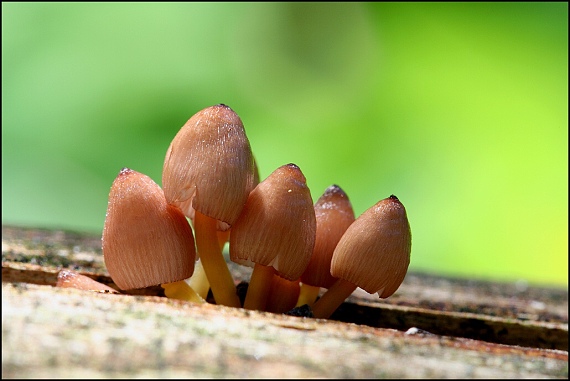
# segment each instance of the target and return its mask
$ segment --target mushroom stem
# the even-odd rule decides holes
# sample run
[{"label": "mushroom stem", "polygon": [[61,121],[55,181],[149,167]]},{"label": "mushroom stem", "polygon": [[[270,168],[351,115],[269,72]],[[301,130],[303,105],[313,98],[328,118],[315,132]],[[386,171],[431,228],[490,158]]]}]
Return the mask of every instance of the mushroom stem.
[{"label": "mushroom stem", "polygon": [[[196,292],[199,295],[204,299],[206,299],[210,288],[210,284],[207,277],[201,260],[197,260],[195,264],[195,269],[193,275],[186,281]],[[225,231],[217,231],[220,248],[223,251],[224,246],[228,239],[230,230]]]},{"label": "mushroom stem", "polygon": [[233,307],[241,307],[240,301],[236,292],[236,287],[221,250],[216,232],[216,220],[195,210],[195,224],[196,246],[205,272],[217,304]]},{"label": "mushroom stem", "polygon": [[185,280],[174,282],[173,283],[161,284],[161,287],[165,290],[165,294],[168,298],[189,301],[196,303],[205,303],[205,301],[193,288],[188,285]]},{"label": "mushroom stem", "polygon": [[267,300],[270,290],[269,286],[274,275],[274,267],[261,265],[256,263],[251,276],[244,304],[245,309],[265,311]]},{"label": "mushroom stem", "polygon": [[201,260],[197,260],[195,264],[195,269],[193,274],[187,281],[190,287],[199,295],[204,299],[206,299],[210,288],[210,284],[208,280]]},{"label": "mushroom stem", "polygon": [[323,294],[324,295],[311,306],[313,314],[315,318],[329,318],[336,309],[343,303],[346,298],[348,298],[357,287],[356,285],[343,279],[339,279]]},{"label": "mushroom stem", "polygon": [[301,283],[299,297],[296,306],[297,307],[307,304],[310,305],[314,304],[318,296],[320,291],[320,287],[310,285],[305,283]]}]

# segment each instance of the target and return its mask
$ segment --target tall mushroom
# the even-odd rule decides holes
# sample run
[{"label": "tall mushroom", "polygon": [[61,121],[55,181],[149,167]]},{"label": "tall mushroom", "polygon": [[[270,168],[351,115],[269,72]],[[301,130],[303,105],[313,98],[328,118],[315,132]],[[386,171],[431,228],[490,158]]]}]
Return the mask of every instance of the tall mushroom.
[{"label": "tall mushroom", "polygon": [[316,318],[328,318],[358,286],[369,293],[378,293],[380,298],[386,298],[392,295],[398,288],[404,279],[410,262],[411,242],[411,232],[405,208],[395,195],[385,198],[367,210],[350,225],[338,243],[334,251],[331,264],[331,275],[339,278],[312,307],[313,313]]},{"label": "tall mushroom", "polygon": [[[205,273],[202,261],[198,260],[196,263],[194,274],[191,278],[187,280],[188,284],[203,298],[206,299],[208,292],[210,288],[210,284]],[[222,251],[225,245],[229,240],[230,233],[231,229],[223,230],[217,229],[217,235],[219,244]],[[254,187],[260,182],[259,170],[254,156]]]},{"label": "tall mushroom", "polygon": [[[136,289],[160,284],[167,288],[171,287],[180,288],[179,283],[193,274],[196,253],[193,233],[186,218],[179,208],[167,203],[162,190],[150,177],[128,168],[123,168],[114,180],[109,194],[108,205],[102,237],[102,248],[106,267],[116,285],[122,290]],[[186,300],[201,301],[191,290],[186,290]]]},{"label": "tall mushroom", "polygon": [[236,291],[235,284],[222,254],[216,231],[229,229],[237,219],[254,185],[254,161],[250,145],[240,118],[231,108],[223,104],[218,104],[201,110],[189,119],[173,139],[167,151],[163,168],[162,184],[168,203],[178,206],[188,218],[193,219],[198,253],[215,299],[216,303],[235,307],[241,307]]},{"label": "tall mushroom", "polygon": [[297,303],[298,306],[305,304],[313,304],[318,295],[320,288],[330,288],[337,280],[330,272],[332,258],[335,247],[349,226],[354,222],[355,218],[354,211],[347,195],[338,185],[334,184],[327,188],[317,201],[314,206],[316,218],[316,237],[314,249],[309,263],[301,278],[302,285],[299,299]]},{"label": "tall mushroom", "polygon": [[306,268],[314,246],[316,223],[310,191],[306,184],[306,179],[297,165],[287,164],[276,169],[250,193],[243,211],[233,226],[230,236],[230,257],[233,261],[250,260],[255,263],[243,308],[264,310],[271,280],[274,274],[290,280],[297,280]]}]

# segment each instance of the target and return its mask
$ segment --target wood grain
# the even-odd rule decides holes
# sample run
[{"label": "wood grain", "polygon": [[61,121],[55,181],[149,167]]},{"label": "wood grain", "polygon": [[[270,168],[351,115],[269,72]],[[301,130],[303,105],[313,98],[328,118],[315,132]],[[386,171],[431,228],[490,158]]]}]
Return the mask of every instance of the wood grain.
[{"label": "wood grain", "polygon": [[[115,288],[104,266],[99,237],[70,232],[3,226],[2,259],[2,364],[3,378],[67,377],[208,377],[250,378],[265,377],[298,378],[304,377],[346,378],[568,378],[567,289],[456,279],[410,272],[393,298],[381,300],[358,289],[329,320],[324,320],[250,311],[207,303],[201,305],[165,298],[161,288],[154,287],[116,295],[54,287],[60,269],[69,268]],[[237,283],[249,280],[250,269],[227,262]]]}]

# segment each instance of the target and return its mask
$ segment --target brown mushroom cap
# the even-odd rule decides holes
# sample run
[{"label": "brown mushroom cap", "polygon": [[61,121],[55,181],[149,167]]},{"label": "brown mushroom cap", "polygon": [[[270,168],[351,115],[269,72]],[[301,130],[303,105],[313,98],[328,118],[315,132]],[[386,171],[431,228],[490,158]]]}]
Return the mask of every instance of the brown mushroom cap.
[{"label": "brown mushroom cap", "polygon": [[344,279],[356,285],[369,293],[378,293],[381,298],[385,298],[393,294],[404,280],[410,262],[411,242],[411,232],[405,209],[397,197],[392,195],[388,198],[382,200],[367,210],[350,225],[338,243],[334,251],[331,266],[331,272],[332,276]]},{"label": "brown mushroom cap", "polygon": [[268,287],[270,288],[265,310],[269,312],[278,313],[284,313],[289,311],[295,307],[300,293],[300,284],[298,279],[293,281],[274,275],[272,278],[271,283]]},{"label": "brown mushroom cap", "polygon": [[317,201],[314,206],[316,218],[316,238],[313,253],[309,263],[305,271],[301,277],[301,281],[305,284],[321,287],[329,288],[337,279],[330,274],[331,261],[334,249],[348,227],[354,222],[355,218],[354,211],[346,193],[337,185],[333,184],[327,188]]},{"label": "brown mushroom cap", "polygon": [[58,274],[57,278],[56,287],[69,288],[74,288],[78,289],[104,293],[112,293],[116,294],[118,291],[85,275],[79,273],[72,270],[66,269],[62,269]]},{"label": "brown mushroom cap", "polygon": [[163,167],[162,184],[167,201],[179,207],[189,218],[193,218],[194,209],[205,215],[232,225],[241,211],[249,193],[254,188],[255,164],[250,145],[240,118],[229,106],[219,104],[204,109],[192,116],[179,131],[172,141],[167,151]]},{"label": "brown mushroom cap", "polygon": [[242,213],[232,227],[230,238],[230,256],[233,261],[248,260],[266,266],[272,266],[280,276],[290,280],[298,279],[305,269],[310,259],[314,245],[316,225],[315,214],[309,189],[306,184],[306,179],[297,165],[293,164],[287,164],[278,168],[256,187],[250,194]]},{"label": "brown mushroom cap", "polygon": [[[217,231],[216,231],[221,248],[223,249],[225,243],[229,241],[230,228],[228,224],[218,220],[216,225]],[[252,189],[259,184],[260,180],[260,176],[258,167],[254,156],[254,176],[252,185]],[[193,208],[190,208],[188,217],[189,217],[191,221],[191,225],[194,226],[195,213]],[[249,267],[253,267],[251,262],[243,261],[243,263],[238,263]],[[199,253],[196,254],[199,256]]]},{"label": "brown mushroom cap", "polygon": [[123,290],[140,288],[182,280],[190,277],[193,273],[196,253],[193,234],[190,226],[181,210],[167,203],[162,190],[152,179],[145,175],[124,167],[114,181],[110,191],[107,211],[102,238],[102,245],[105,263],[110,275],[119,288]]}]

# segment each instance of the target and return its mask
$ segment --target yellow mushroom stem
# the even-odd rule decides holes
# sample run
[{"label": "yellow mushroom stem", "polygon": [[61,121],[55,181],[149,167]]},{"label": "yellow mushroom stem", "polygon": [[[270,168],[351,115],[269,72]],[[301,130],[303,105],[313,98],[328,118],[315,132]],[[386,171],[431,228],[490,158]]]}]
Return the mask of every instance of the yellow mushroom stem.
[{"label": "yellow mushroom stem", "polygon": [[310,285],[305,283],[301,283],[299,297],[296,306],[297,307],[301,306],[306,304],[311,305],[314,303],[318,296],[320,291],[320,287]]},{"label": "yellow mushroom stem", "polygon": [[195,232],[197,249],[205,272],[217,304],[240,308],[241,304],[236,292],[235,284],[222,253],[216,231],[216,220],[195,210]]},{"label": "yellow mushroom stem", "polygon": [[186,281],[192,289],[194,289],[197,294],[204,299],[206,299],[210,288],[210,284],[208,280],[201,260],[195,262],[195,267],[193,275],[188,279]]},{"label": "yellow mushroom stem", "polygon": [[161,287],[165,290],[165,294],[168,298],[189,301],[196,303],[205,303],[205,301],[200,295],[196,293],[192,287],[190,287],[187,282],[183,280],[171,283],[161,284]]},{"label": "yellow mushroom stem", "polygon": [[329,318],[332,314],[352,293],[357,287],[356,285],[343,279],[339,279],[323,294],[324,295],[311,306],[313,314],[315,318]]},{"label": "yellow mushroom stem", "polygon": [[250,280],[244,304],[245,309],[264,311],[266,307],[267,300],[270,290],[269,286],[274,275],[274,267],[261,265],[256,263],[253,270]]},{"label": "yellow mushroom stem", "polygon": [[223,249],[227,241],[228,242],[229,241],[230,229],[223,231],[217,230],[216,233],[220,247],[220,248],[223,252]]},{"label": "yellow mushroom stem", "polygon": [[[188,280],[187,278],[187,283],[195,290],[198,295],[204,299],[206,299],[210,288],[210,284],[207,277],[201,260],[198,260],[195,264],[195,269],[193,275]],[[226,242],[228,241],[230,229],[226,231],[217,231],[217,235],[220,248],[222,252]]]}]

